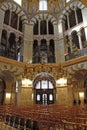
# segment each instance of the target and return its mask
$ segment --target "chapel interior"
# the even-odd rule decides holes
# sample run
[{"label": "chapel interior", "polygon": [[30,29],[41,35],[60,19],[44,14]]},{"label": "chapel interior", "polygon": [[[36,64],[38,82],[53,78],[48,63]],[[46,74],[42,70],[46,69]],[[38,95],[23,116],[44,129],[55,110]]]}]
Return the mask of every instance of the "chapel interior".
[{"label": "chapel interior", "polygon": [[87,1],[85,0],[18,0],[0,0],[0,130],[64,130],[87,130]]}]

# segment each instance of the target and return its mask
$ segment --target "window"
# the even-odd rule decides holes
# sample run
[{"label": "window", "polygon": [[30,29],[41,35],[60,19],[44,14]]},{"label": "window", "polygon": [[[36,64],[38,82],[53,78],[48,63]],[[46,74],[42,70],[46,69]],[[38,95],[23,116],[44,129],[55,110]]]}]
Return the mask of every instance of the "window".
[{"label": "window", "polygon": [[39,10],[43,11],[46,10],[47,10],[47,0],[39,0]]},{"label": "window", "polygon": [[48,84],[47,80],[45,81],[46,80],[42,80],[42,89],[47,89],[48,88]]},{"label": "window", "polygon": [[49,100],[52,101],[53,99],[53,95],[51,94],[49,94]]},{"label": "window", "polygon": [[35,97],[34,95],[35,99],[36,104],[54,104],[55,96],[55,91],[54,86],[52,82],[48,80],[43,80],[45,79],[41,80],[36,83],[35,90]]},{"label": "window", "polygon": [[66,3],[70,2],[72,0],[66,0]]},{"label": "window", "polygon": [[49,89],[53,89],[54,88],[52,83],[50,81],[49,83]]},{"label": "window", "polygon": [[15,2],[21,6],[22,2],[22,0],[14,0]]},{"label": "window", "polygon": [[37,101],[40,101],[40,96],[41,95],[37,94]]},{"label": "window", "polygon": [[36,86],[36,89],[40,89],[40,82],[38,82]]}]

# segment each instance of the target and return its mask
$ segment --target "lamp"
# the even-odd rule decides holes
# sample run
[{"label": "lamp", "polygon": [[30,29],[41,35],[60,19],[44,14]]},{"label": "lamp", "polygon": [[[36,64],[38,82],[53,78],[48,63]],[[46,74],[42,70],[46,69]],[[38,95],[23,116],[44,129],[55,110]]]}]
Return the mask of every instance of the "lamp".
[{"label": "lamp", "polygon": [[57,85],[62,86],[67,86],[67,78],[63,78],[65,77],[58,79],[56,82]]},{"label": "lamp", "polygon": [[80,98],[84,98],[84,92],[79,92],[79,96]]}]

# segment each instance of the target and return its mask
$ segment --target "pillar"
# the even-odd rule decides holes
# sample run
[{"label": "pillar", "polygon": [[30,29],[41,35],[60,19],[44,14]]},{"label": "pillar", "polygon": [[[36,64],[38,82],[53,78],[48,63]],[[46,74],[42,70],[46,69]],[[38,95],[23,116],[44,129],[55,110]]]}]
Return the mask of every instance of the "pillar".
[{"label": "pillar", "polygon": [[1,39],[3,27],[4,17],[5,12],[0,9],[0,45],[1,43]]},{"label": "pillar", "polygon": [[32,54],[33,50],[32,52],[33,46],[33,25],[25,24],[24,27],[24,51],[23,58],[23,62],[30,63],[32,63]]},{"label": "pillar", "polygon": [[[56,59],[56,63],[61,63],[65,61],[64,52],[64,41],[63,30],[63,28],[64,30],[62,21],[61,19],[58,23],[58,25],[54,25],[54,31],[55,35],[54,33],[55,37],[55,53]],[[58,27],[57,28],[57,26],[58,26]]]},{"label": "pillar", "polygon": [[78,34],[77,34],[79,39],[79,43],[80,49],[84,48],[82,46],[81,34],[79,31]]}]

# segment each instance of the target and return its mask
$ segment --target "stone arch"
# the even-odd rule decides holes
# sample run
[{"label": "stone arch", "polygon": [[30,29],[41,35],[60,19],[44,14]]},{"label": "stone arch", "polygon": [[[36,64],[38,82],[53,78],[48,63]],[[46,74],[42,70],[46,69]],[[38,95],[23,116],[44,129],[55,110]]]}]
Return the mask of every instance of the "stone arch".
[{"label": "stone arch", "polygon": [[38,74],[37,74],[34,79],[33,81],[34,93],[34,99],[36,104],[54,104],[54,103],[56,99],[56,90],[55,92],[56,88],[56,83],[54,77],[50,74],[46,72],[42,72]]},{"label": "stone arch", "polygon": [[50,19],[51,23],[52,23],[54,24],[52,25],[57,24],[57,18],[54,16],[48,13],[43,13],[45,14],[42,13],[40,13],[34,16],[30,19],[30,24],[34,25],[37,21],[38,19],[43,20],[44,17],[44,20],[48,20],[49,21]]},{"label": "stone arch", "polygon": [[74,8],[79,7],[77,8],[83,9],[84,7],[83,3],[79,1],[74,1],[76,2],[73,2],[63,10],[62,14],[61,14],[59,18],[62,22],[65,18],[65,15],[71,10]]},{"label": "stone arch", "polygon": [[16,15],[17,13],[19,17],[20,16],[22,20],[23,24],[28,24],[28,17],[27,16],[20,6],[14,3],[16,2],[12,1],[12,2],[9,1],[5,2],[4,1],[1,5],[1,11],[2,9],[5,13],[6,10],[10,10],[16,13]]},{"label": "stone arch", "polygon": [[[43,79],[44,80],[48,79],[49,80],[51,81],[54,86],[55,89],[56,83],[56,82],[53,76],[49,73],[45,72],[40,72],[42,73],[38,73],[35,77],[33,81],[33,86],[36,86],[36,85],[38,81]],[[34,88],[35,88],[36,87],[34,87]]]}]

